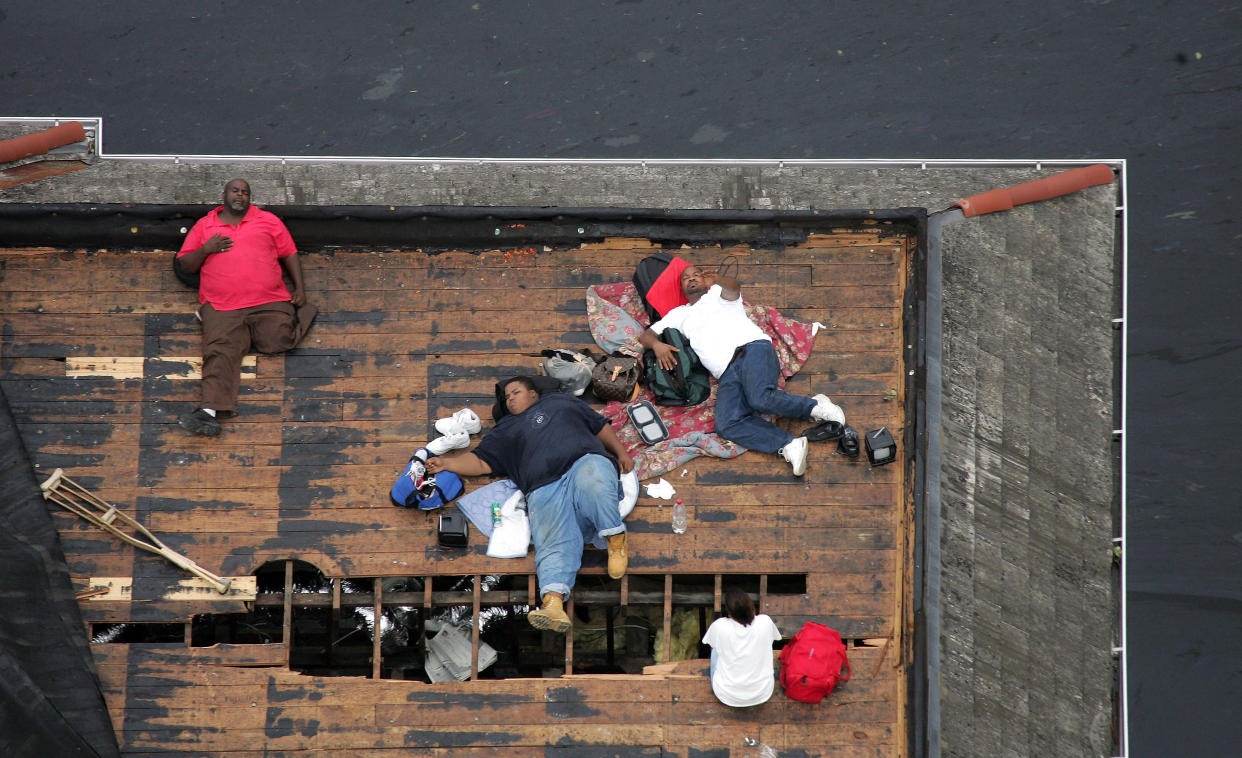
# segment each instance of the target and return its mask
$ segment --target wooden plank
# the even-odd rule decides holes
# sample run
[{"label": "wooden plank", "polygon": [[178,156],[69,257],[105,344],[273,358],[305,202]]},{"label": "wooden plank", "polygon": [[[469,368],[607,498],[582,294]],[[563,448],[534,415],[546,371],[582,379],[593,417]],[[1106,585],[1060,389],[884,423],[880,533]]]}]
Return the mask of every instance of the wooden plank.
[{"label": "wooden plank", "polygon": [[111,250],[106,248],[69,250],[49,247],[24,247],[0,249],[0,259],[6,268],[17,270],[28,268],[53,270],[60,268],[76,271],[82,269],[84,261],[96,267],[109,269],[140,268],[154,270],[158,268],[172,274],[170,258],[174,251],[140,250],[129,248]]},{"label": "wooden plank", "polygon": [[[122,380],[129,379],[160,378],[172,380],[201,380],[202,358],[198,356],[148,358],[139,356],[95,356],[90,358],[82,357],[67,357],[64,362],[66,377],[103,377]],[[257,375],[257,359],[253,354],[242,357],[240,374],[243,381]]]},{"label": "wooden plank", "polygon": [[[342,292],[383,292],[402,289],[412,291],[466,289],[483,291],[514,284],[532,288],[582,291],[588,286],[628,281],[627,277],[619,276],[616,267],[606,261],[595,260],[585,264],[542,267],[429,267],[414,265],[376,269],[324,269],[312,274],[307,271],[306,284],[309,291],[330,298]],[[747,285],[759,287],[792,284],[805,286],[813,283],[813,266],[808,262],[796,263],[785,262],[779,265],[746,267],[741,273]],[[871,264],[859,264],[858,269],[878,269],[891,268],[893,264]],[[874,278],[886,285],[894,280],[891,271],[887,276]],[[152,290],[159,290],[158,283],[152,283]],[[820,286],[832,286],[833,282],[829,281]]]},{"label": "wooden plank", "polygon": [[[257,579],[252,576],[221,577],[231,582],[225,595],[218,592],[215,585],[202,578],[194,577],[179,580],[174,584],[157,591],[159,596],[153,599],[169,602],[190,601],[201,602],[224,602],[254,600],[257,595]],[[128,602],[133,600],[134,577],[90,577],[89,584],[91,589],[102,589],[102,593],[92,595],[87,602]],[[151,587],[147,587],[145,592],[150,592]]]},{"label": "wooden plank", "polygon": [[795,250],[802,249],[812,251],[827,248],[834,249],[847,246],[858,247],[868,247],[890,245],[905,238],[905,233],[895,227],[876,226],[872,229],[863,231],[850,229],[844,230],[835,230],[830,233],[814,233],[807,236],[806,240],[790,247]]},{"label": "wooden plank", "polygon": [[[438,748],[459,749],[464,746],[500,744],[513,747],[541,747],[552,744],[564,747],[599,748],[608,746],[661,745],[664,740],[664,726],[652,724],[622,724],[511,725],[498,728],[493,725],[459,725],[454,728],[431,730],[380,727],[317,731],[308,736],[306,725],[292,723],[288,726],[241,728],[223,724],[195,731],[194,746],[197,750],[220,753],[264,743],[271,751],[334,750],[340,751],[385,746],[391,749]],[[174,739],[184,739],[184,728],[176,724],[133,729],[127,723],[120,735],[127,751],[144,752],[151,748],[163,749]]]},{"label": "wooden plank", "polygon": [[477,680],[479,673],[479,650],[480,634],[482,623],[480,619],[481,603],[481,577],[477,574],[472,577],[472,612],[471,635],[471,653],[470,676],[471,680]]},{"label": "wooden plank", "polygon": [[330,636],[327,655],[329,666],[335,663],[338,640],[337,633],[340,628],[341,610],[342,579],[338,578],[329,579],[331,591],[331,606],[329,618],[330,630]]},{"label": "wooden plank", "polygon": [[668,662],[671,658],[671,650],[672,638],[671,627],[673,611],[672,605],[673,585],[673,575],[665,573],[664,578],[663,617],[663,635],[664,645],[661,660]]},{"label": "wooden plank", "polygon": [[[88,292],[129,292],[136,297],[149,293],[162,293],[184,289],[174,276],[170,256],[162,259],[156,268],[142,265],[134,266],[89,266],[75,269],[61,265],[45,265],[37,268],[17,267],[6,276],[6,286],[31,292],[57,293],[69,290]],[[55,275],[61,270],[73,277]]]},{"label": "wooden plank", "polygon": [[783,315],[809,323],[819,322],[835,330],[856,329],[890,328],[901,323],[902,312],[899,304],[863,307],[845,306],[826,307],[814,306],[781,309]]},{"label": "wooden plank", "polygon": [[[143,337],[148,334],[148,326],[146,317],[134,314],[112,314],[105,320],[101,320],[94,314],[61,314],[39,313],[17,315],[0,312],[0,329],[13,336],[14,347],[36,339],[56,338],[80,345],[88,340],[93,341],[100,338]],[[190,315],[184,329],[188,333],[198,334],[197,323]],[[179,325],[164,322],[161,326],[165,329],[177,329]],[[4,286],[8,287],[11,280],[7,271]],[[192,331],[189,326],[191,322],[195,325]]]},{"label": "wooden plank", "polygon": [[103,667],[111,664],[110,648],[129,648],[123,662],[127,667],[130,662],[172,667],[180,665],[264,667],[284,665],[286,660],[285,646],[278,644],[218,644],[206,647],[187,647],[183,645],[123,645],[105,644],[92,644],[92,652],[99,666]]},{"label": "wooden plank", "polygon": [[13,357],[44,358],[62,360],[68,355],[83,359],[93,356],[133,355],[142,353],[147,347],[148,339],[142,336],[126,336],[106,334],[68,338],[58,335],[30,335],[20,341],[6,346],[6,356]]},{"label": "wooden plank", "polygon": [[[625,704],[624,719],[637,723],[659,723],[667,714],[666,704],[661,702],[640,702],[632,705],[623,697],[616,697],[609,701],[592,699],[550,708],[547,703],[507,703],[489,712],[487,718],[488,723],[499,725],[542,723],[546,721],[582,724],[604,724],[617,723],[620,719],[615,709],[610,712],[600,709],[604,705],[615,706]],[[453,727],[461,722],[465,708],[433,708],[405,705],[381,705],[376,707],[375,717],[380,724],[432,728]],[[614,682],[619,690],[624,693],[624,686]],[[578,679],[568,678],[565,682],[576,682]]]},{"label": "wooden plank", "polygon": [[192,295],[187,292],[183,294],[152,293],[136,299],[132,293],[122,292],[107,292],[99,293],[72,291],[63,291],[51,293],[6,290],[0,294],[0,311],[9,313],[102,314],[124,313],[131,314],[192,314],[197,304]]},{"label": "wooden plank", "polygon": [[[443,710],[446,706],[479,704],[485,708],[529,704],[619,703],[624,702],[662,704],[670,702],[672,681],[664,677],[627,676],[621,679],[626,685],[618,686],[618,679],[579,676],[551,679],[509,679],[488,681],[484,687],[472,682],[449,682],[434,684],[389,679],[377,680],[359,677],[313,677],[278,669],[239,668],[180,665],[161,660],[126,660],[127,645],[96,645],[95,650],[98,660],[101,648],[118,649],[102,651],[109,659],[99,665],[110,677],[119,673],[131,675],[130,688],[136,700],[151,701],[170,688],[186,699],[178,705],[189,708],[216,699],[221,695],[240,702],[237,693],[259,690],[271,701],[299,705],[364,702],[414,714],[425,708]],[[703,697],[711,699],[709,684]],[[161,705],[153,702],[148,707],[157,708]]]},{"label": "wooden plank", "polygon": [[[564,670],[567,675],[573,674],[574,670],[573,666],[574,662],[574,636],[572,631],[563,635],[564,641]],[[571,620],[574,618],[574,596],[571,594],[565,601],[564,609]]]},{"label": "wooden plank", "polygon": [[372,669],[371,678],[377,680],[381,678],[382,653],[382,622],[383,618],[382,579],[377,577],[373,579],[373,595],[374,599],[372,609],[373,613],[372,636]]},{"label": "wooden plank", "polygon": [[[348,753],[351,758],[393,758],[394,754],[404,758],[443,758],[447,756],[462,755],[472,758],[495,758],[499,756],[511,756],[515,758],[544,758],[548,756],[572,756],[582,748],[469,746],[449,748],[412,748],[395,752],[393,748],[379,748],[373,749],[351,748]],[[177,748],[161,750],[144,746],[141,755],[147,758],[217,758],[223,756],[230,758],[322,758],[326,755],[335,755],[335,752],[313,751],[231,750],[226,753],[191,751]],[[615,748],[617,757],[632,758],[647,758],[673,754],[661,752],[662,748],[649,747],[645,748]]]},{"label": "wooden plank", "polygon": [[283,604],[282,613],[282,642],[287,652],[285,666],[289,664],[293,644],[292,635],[292,597],[294,589],[293,580],[293,561],[287,559],[284,564]]},{"label": "wooden plank", "polygon": [[745,746],[752,746],[754,752],[730,752],[729,755],[750,755],[757,756],[787,754],[852,758],[877,758],[894,755],[895,741],[890,726],[851,723],[817,725],[804,731],[796,728],[789,732],[791,725],[767,723],[772,716],[766,713],[756,713],[750,723],[730,723],[678,725],[676,737],[678,745],[698,751],[745,750]]}]

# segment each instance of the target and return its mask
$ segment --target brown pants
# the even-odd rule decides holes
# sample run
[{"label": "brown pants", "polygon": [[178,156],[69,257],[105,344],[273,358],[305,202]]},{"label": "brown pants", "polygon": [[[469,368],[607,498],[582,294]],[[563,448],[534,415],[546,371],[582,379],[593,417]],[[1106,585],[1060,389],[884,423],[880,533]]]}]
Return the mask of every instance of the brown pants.
[{"label": "brown pants", "polygon": [[209,302],[201,307],[203,365],[201,387],[202,407],[214,409],[220,417],[232,416],[236,411],[242,358],[252,350],[267,354],[280,353],[294,348],[309,328],[318,311],[317,307],[309,304],[296,308],[287,301],[269,303],[237,310],[218,311]]}]

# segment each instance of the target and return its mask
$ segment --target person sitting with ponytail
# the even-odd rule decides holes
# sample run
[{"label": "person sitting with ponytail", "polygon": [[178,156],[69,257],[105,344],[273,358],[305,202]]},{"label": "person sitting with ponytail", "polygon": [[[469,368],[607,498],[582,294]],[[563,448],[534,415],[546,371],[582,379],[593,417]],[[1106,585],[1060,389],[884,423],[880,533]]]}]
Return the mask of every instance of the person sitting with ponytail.
[{"label": "person sitting with ponytail", "polygon": [[762,704],[770,698],[774,690],[775,680],[772,642],[782,639],[781,635],[772,619],[767,614],[756,614],[750,596],[740,588],[732,587],[723,594],[726,614],[712,623],[701,641],[712,647],[710,673],[713,693],[723,704],[734,707],[748,707]]}]

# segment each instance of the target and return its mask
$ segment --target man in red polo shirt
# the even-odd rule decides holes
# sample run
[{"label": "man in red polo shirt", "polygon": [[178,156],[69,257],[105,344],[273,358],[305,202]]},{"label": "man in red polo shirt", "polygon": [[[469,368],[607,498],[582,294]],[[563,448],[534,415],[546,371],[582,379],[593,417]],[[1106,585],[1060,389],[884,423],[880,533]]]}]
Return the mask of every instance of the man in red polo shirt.
[{"label": "man in red polo shirt", "polygon": [[[199,294],[203,360],[200,407],[180,417],[179,424],[193,434],[217,437],[222,430],[218,418],[235,415],[242,358],[251,350],[271,354],[289,351],[303,338],[318,310],[306,302],[301,269],[294,242],[285,226],[275,215],[251,205],[249,183],[235,178],[224,185],[223,204],[199,220],[189,232],[177,256],[184,272],[200,275]],[[282,269],[293,285],[291,293],[282,276]]]}]

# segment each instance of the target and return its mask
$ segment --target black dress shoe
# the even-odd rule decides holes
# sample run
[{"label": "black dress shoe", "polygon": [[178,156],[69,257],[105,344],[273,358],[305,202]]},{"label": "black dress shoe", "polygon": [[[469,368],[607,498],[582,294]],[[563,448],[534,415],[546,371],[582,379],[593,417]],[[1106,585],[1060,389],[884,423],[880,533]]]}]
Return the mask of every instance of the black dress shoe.
[{"label": "black dress shoe", "polygon": [[852,459],[857,459],[860,454],[860,446],[858,432],[852,427],[846,426],[838,442],[838,449],[840,453]]},{"label": "black dress shoe", "polygon": [[179,418],[179,425],[193,434],[214,437],[220,434],[222,428],[218,420],[203,409],[199,408],[190,413],[184,415]]},{"label": "black dress shoe", "polygon": [[804,430],[800,435],[805,437],[812,442],[819,442],[840,440],[845,432],[846,427],[839,422],[830,420]]}]

